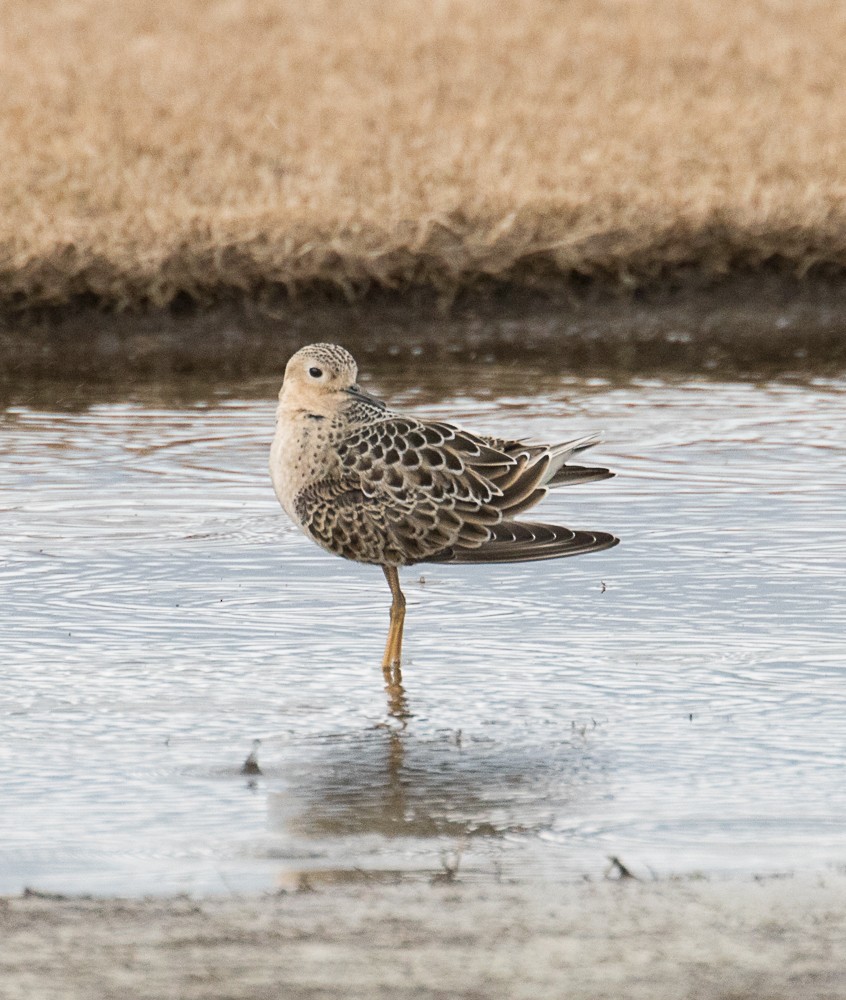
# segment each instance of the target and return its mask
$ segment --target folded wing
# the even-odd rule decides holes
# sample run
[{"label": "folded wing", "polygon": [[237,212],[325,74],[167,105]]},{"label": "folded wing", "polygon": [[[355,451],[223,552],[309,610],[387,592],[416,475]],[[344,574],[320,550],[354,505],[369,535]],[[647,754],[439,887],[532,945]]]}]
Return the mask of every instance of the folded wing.
[{"label": "folded wing", "polygon": [[618,541],[606,533],[574,531],[554,525],[517,523],[513,517],[538,503],[550,488],[611,477],[607,469],[568,465],[567,460],[599,441],[595,436],[550,446],[480,437],[448,424],[392,415],[360,428],[337,444],[338,468],[325,480],[312,486],[297,500],[302,520],[318,543],[348,558],[385,565],[401,565],[427,561],[460,562],[503,562],[564,557],[609,547]]}]

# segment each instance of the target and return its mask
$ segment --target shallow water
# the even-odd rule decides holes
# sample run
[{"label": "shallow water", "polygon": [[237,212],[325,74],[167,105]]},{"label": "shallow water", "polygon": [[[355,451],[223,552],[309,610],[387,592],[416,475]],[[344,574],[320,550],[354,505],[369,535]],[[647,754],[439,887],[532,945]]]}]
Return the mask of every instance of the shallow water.
[{"label": "shallow water", "polygon": [[[96,402],[68,389],[26,405],[26,393],[0,417],[0,588],[5,624],[0,641],[0,891],[227,892],[350,878],[428,877],[456,866],[464,879],[601,877],[614,854],[640,875],[815,870],[846,863],[846,684],[846,379],[751,383],[580,380],[490,365],[451,368],[448,384],[425,371],[383,373],[368,384],[398,404],[490,433],[561,439],[604,428],[608,440],[593,456],[618,471],[617,479],[552,494],[541,509],[547,520],[617,532],[619,548],[578,559],[492,568],[421,566],[403,572],[408,604],[403,689],[387,691],[379,668],[389,597],[381,572],[324,555],[286,521],[271,491],[265,465],[277,385],[254,381],[201,392],[159,387]],[[253,740],[260,739],[258,777],[239,773]]]}]

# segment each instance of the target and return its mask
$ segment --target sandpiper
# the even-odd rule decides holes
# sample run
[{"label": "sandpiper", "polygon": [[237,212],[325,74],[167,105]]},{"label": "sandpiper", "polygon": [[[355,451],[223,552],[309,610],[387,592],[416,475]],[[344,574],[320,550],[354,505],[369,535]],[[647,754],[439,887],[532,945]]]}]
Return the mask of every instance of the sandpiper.
[{"label": "sandpiper", "polygon": [[519,562],[572,556],[609,548],[619,541],[614,535],[542,523],[515,521],[515,516],[538,503],[551,488],[608,479],[614,474],[607,469],[566,464],[572,457],[599,442],[597,434],[550,446],[477,435],[446,422],[425,420],[394,411],[357,385],[357,364],[349,352],[336,344],[314,344],[301,349],[289,359],[279,395],[276,430],[270,454],[270,470],[277,497],[290,518],[315,542],[332,553],[354,561],[381,566],[392,593],[389,629],[382,666],[387,671],[400,666],[406,600],[400,587],[398,568],[422,562],[459,563]]}]

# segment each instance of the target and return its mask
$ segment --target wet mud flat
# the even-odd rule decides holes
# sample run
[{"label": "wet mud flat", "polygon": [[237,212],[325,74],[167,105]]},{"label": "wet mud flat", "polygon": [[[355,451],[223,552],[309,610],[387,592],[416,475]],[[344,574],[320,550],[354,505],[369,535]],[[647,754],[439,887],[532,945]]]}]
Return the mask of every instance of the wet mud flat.
[{"label": "wet mud flat", "polygon": [[846,366],[846,282],[841,275],[799,278],[775,267],[722,277],[682,273],[649,287],[629,291],[617,281],[538,278],[522,283],[479,280],[467,289],[439,292],[431,288],[373,291],[351,302],[330,286],[314,286],[293,297],[281,286],[270,285],[255,295],[229,297],[203,308],[186,299],[161,310],[102,311],[81,300],[58,309],[0,316],[0,388],[28,379],[82,379],[100,383],[197,375],[209,378],[281,373],[288,356],[306,342],[342,342],[363,363],[379,366],[396,362],[482,359],[519,362],[552,359],[559,368],[587,372],[719,372],[726,375],[843,370]]},{"label": "wet mud flat", "polygon": [[99,900],[27,896],[0,898],[2,993],[9,1000],[104,1000],[120,993],[140,1000],[280,997],[303,1000],[331,997],[403,1000],[433,1000],[445,997],[499,1000],[675,1000],[836,1000],[846,994],[846,876],[832,873],[816,880],[607,882],[562,886],[511,884],[469,886],[459,881],[429,885],[359,884],[311,887],[270,896],[193,899]]}]

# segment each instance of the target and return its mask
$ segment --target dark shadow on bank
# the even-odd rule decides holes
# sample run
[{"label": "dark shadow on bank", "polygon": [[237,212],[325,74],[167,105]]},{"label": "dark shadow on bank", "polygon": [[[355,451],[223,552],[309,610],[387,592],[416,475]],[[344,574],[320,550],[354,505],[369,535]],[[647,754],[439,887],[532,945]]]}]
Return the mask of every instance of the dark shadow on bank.
[{"label": "dark shadow on bank", "polygon": [[351,301],[332,289],[314,287],[295,297],[272,285],[249,294],[230,292],[198,305],[179,298],[170,309],[118,312],[97,308],[88,300],[41,312],[10,312],[0,315],[0,386],[24,379],[51,379],[126,384],[127,379],[280,377],[287,357],[306,342],[342,342],[366,369],[415,363],[418,358],[536,362],[581,372],[719,372],[724,379],[756,373],[846,369],[846,346],[842,318],[846,310],[846,284],[841,273],[810,272],[799,278],[789,267],[773,264],[722,276],[691,270],[662,277],[636,288],[625,288],[618,281],[559,276],[531,284],[482,278],[451,295],[430,288],[370,289]]}]

